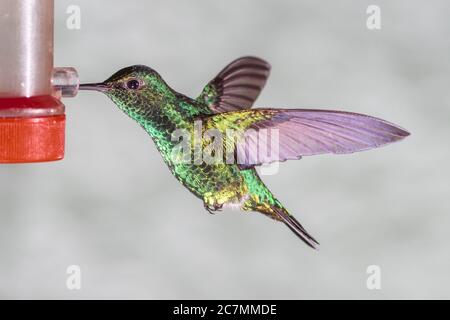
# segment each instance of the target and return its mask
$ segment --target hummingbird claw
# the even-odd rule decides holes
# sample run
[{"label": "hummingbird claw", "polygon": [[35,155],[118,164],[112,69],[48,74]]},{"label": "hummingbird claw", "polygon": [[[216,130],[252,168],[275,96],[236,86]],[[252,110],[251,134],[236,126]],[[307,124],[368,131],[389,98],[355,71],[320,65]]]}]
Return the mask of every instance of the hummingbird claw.
[{"label": "hummingbird claw", "polygon": [[216,205],[212,205],[204,203],[204,206],[207,211],[211,214],[214,214],[219,211],[219,212],[222,211],[223,204],[219,205],[215,204]]},{"label": "hummingbird claw", "polygon": [[209,207],[205,206],[205,208],[208,212],[210,214],[215,214]]}]

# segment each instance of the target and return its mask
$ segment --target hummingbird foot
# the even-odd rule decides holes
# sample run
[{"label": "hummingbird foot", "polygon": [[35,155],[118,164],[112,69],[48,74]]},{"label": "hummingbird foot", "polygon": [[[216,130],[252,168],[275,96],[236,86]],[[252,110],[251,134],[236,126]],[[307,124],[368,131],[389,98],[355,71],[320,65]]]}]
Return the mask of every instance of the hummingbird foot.
[{"label": "hummingbird foot", "polygon": [[204,203],[204,207],[210,214],[214,214],[218,212],[222,211],[223,204],[210,204]]}]

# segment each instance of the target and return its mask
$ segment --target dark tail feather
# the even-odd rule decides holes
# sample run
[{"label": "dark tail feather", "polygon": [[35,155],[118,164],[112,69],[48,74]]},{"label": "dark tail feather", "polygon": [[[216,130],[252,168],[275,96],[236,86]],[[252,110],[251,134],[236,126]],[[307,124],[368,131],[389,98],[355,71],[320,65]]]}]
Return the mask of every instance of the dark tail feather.
[{"label": "dark tail feather", "polygon": [[318,250],[319,243],[311,236],[297,220],[284,209],[275,207],[272,208],[276,214],[285,225],[293,232],[303,241],[309,246],[314,249]]}]

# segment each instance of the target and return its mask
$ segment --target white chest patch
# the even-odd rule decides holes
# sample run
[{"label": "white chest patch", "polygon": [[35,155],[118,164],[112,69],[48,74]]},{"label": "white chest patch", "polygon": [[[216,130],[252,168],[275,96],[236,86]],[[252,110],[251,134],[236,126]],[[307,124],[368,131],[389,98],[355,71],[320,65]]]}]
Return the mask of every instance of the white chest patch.
[{"label": "white chest patch", "polygon": [[224,209],[240,210],[241,209],[243,204],[249,199],[249,195],[247,194],[243,196],[242,196],[240,200],[231,202],[224,203],[223,206]]}]

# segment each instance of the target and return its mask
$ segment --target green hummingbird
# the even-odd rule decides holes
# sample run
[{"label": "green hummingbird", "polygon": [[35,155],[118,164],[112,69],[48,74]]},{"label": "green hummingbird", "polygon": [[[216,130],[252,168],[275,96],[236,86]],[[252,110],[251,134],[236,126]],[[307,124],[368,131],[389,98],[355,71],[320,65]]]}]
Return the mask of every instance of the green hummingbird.
[{"label": "green hummingbird", "polygon": [[[173,90],[155,70],[143,65],[130,66],[117,72],[104,82],[79,85],[81,90],[93,90],[103,92],[126,114],[138,123],[151,137],[171,172],[186,188],[203,201],[205,208],[211,213],[230,207],[237,207],[245,211],[259,212],[277,221],[282,222],[310,247],[317,248],[319,244],[276,198],[260,179],[255,167],[264,164],[300,158],[304,156],[328,153],[341,154],[365,150],[388,144],[408,136],[408,132],[396,125],[377,118],[361,114],[339,111],[300,109],[251,108],[263,88],[270,73],[271,66],[262,59],[248,56],[240,58],[227,65],[214,79],[210,81],[195,100]],[[215,139],[232,150],[235,156],[232,160],[210,162],[193,160],[190,154],[188,161],[179,161],[173,155],[180,141],[174,138],[174,131],[183,130],[195,137],[197,122],[201,122],[200,147],[206,147]],[[229,139],[224,140],[230,129],[240,132],[269,130],[265,142],[275,137],[276,144],[268,146],[261,157],[255,156],[259,151],[262,138],[256,143],[239,143],[230,145]],[[222,134],[209,139],[203,135],[212,128]]]}]

